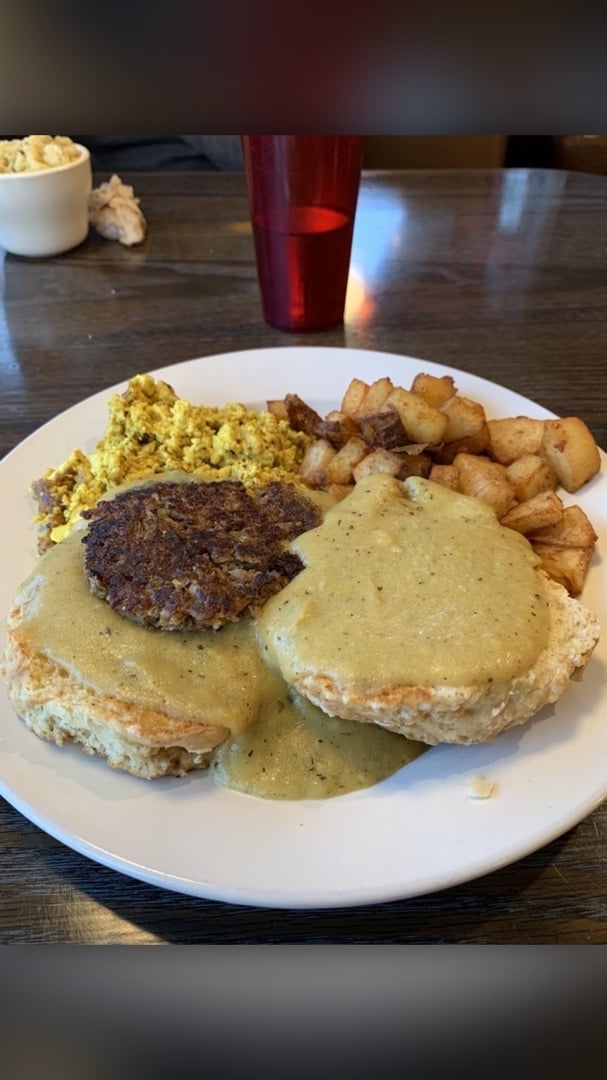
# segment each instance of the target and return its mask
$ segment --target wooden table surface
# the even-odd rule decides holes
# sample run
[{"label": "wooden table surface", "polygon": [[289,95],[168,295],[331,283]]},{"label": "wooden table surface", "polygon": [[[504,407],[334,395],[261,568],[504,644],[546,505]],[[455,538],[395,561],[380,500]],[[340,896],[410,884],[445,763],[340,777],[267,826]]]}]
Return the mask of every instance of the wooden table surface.
[{"label": "wooden table surface", "polygon": [[[607,446],[607,178],[553,171],[512,170],[368,173],[363,177],[353,258],[367,284],[364,302],[354,296],[343,328],[316,335],[286,335],[265,325],[261,319],[243,176],[236,174],[151,173],[126,176],[140,197],[150,226],[146,245],[131,250],[91,235],[78,250],[53,260],[4,259],[0,312],[0,457],[60,410],[133,374],[195,357],[246,348],[307,344],[373,349],[412,355],[489,378],[555,411],[584,417],[602,446]],[[566,835],[515,864],[470,883],[424,897],[377,906],[321,912],[266,910],[193,899],[131,880],[63,847],[2,801],[0,805],[0,942],[164,943],[376,942],[607,943],[607,807],[606,803]]]}]

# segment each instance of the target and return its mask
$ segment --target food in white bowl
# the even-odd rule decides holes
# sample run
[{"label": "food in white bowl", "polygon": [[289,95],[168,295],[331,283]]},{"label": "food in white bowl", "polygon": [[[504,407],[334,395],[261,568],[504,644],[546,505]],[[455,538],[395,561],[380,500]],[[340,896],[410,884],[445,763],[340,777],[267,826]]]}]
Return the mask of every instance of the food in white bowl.
[{"label": "food in white bowl", "polygon": [[87,148],[64,137],[30,136],[20,140],[7,140],[0,144],[0,247],[15,255],[35,257],[48,257],[68,251],[82,243],[89,231],[88,202],[92,186],[90,155]]},{"label": "food in white bowl", "polygon": [[43,170],[71,163],[80,157],[80,150],[77,144],[68,136],[32,135],[23,138],[0,140],[0,173],[19,173]]}]

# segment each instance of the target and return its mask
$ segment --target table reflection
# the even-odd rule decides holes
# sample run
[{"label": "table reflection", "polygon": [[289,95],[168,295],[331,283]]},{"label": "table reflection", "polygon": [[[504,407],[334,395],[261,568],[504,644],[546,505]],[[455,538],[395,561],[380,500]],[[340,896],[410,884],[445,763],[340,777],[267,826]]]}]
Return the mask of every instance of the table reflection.
[{"label": "table reflection", "polygon": [[403,199],[388,188],[361,188],[359,199],[353,239],[350,273],[346,298],[345,319],[353,319],[362,324],[368,323],[375,310],[374,290],[385,275],[386,262],[394,249],[401,250],[407,223],[407,209]]}]

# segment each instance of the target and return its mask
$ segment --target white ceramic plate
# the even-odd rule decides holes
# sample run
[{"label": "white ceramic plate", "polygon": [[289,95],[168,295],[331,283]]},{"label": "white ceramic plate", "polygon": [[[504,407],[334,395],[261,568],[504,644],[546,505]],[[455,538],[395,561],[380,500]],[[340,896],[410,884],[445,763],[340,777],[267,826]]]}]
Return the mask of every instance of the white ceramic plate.
[{"label": "white ceramic plate", "polygon": [[[414,896],[467,881],[518,859],[559,836],[593,810],[607,794],[607,740],[606,633],[580,683],[573,682],[557,706],[546,709],[531,722],[482,747],[435,747],[390,779],[368,790],[322,802],[269,802],[220,789],[203,773],[148,783],[114,771],[73,747],[58,748],[39,740],[18,720],[0,688],[0,793],[27,818],[66,845],[100,863],[144,881],[195,896],[263,906],[317,908],[370,903]],[[406,387],[418,371],[453,375],[460,392],[483,402],[490,416],[551,416],[536,404],[485,380],[413,358],[363,351],[303,347],[249,351],[199,359],[155,372],[187,399],[219,405],[235,399],[257,407],[292,390],[324,413],[335,406],[353,375],[370,381],[384,374]],[[90,453],[105,427],[107,398],[123,384],[92,397],[51,421],[0,463],[0,486],[11,526],[4,529],[0,577],[0,612],[7,611],[16,588],[36,559],[29,484],[48,467],[59,463],[77,446]],[[599,544],[582,599],[607,624],[607,473],[604,456],[602,474],[574,499],[584,507],[599,534]],[[496,785],[494,796],[482,802],[469,797],[469,781],[481,774]]]}]

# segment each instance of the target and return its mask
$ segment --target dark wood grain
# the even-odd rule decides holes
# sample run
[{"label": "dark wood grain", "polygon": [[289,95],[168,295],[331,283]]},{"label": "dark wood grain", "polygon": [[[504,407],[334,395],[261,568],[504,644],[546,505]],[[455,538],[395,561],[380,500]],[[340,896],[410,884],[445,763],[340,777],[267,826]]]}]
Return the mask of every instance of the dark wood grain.
[{"label": "dark wood grain", "polygon": [[[196,357],[238,349],[302,343],[372,349],[409,354],[481,375],[535,400],[555,412],[582,415],[604,447],[607,441],[607,178],[552,171],[502,171],[369,173],[363,181],[353,259],[365,282],[365,300],[350,308],[343,328],[316,335],[286,335],[262,323],[243,177],[229,174],[142,174],[131,177],[150,224],[145,246],[129,250],[91,235],[78,250],[54,260],[25,260],[7,256],[2,267],[3,307],[0,316],[0,455],[62,409],[137,372]],[[0,942],[160,943],[165,942],[382,942],[607,943],[607,806],[602,806],[568,834],[533,855],[470,884],[405,902],[329,912],[269,911],[191,899],[134,881],[87,860],[50,838],[4,802],[0,804]]]}]

